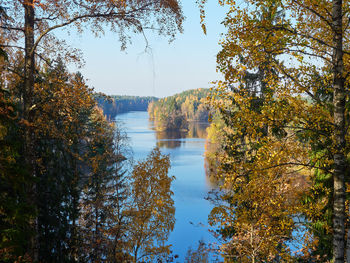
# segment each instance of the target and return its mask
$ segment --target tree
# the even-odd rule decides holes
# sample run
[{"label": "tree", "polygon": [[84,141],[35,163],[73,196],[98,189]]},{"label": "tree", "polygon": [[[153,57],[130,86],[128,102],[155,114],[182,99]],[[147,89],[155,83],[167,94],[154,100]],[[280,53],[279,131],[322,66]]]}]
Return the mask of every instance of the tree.
[{"label": "tree", "polygon": [[126,236],[129,224],[132,224],[131,219],[127,212],[128,206],[131,202],[130,198],[129,175],[129,171],[132,164],[133,163],[132,152],[130,148],[128,138],[126,133],[122,131],[120,127],[115,126],[114,131],[114,144],[113,146],[115,163],[113,169],[113,175],[111,179],[108,183],[107,204],[108,208],[107,225],[106,232],[109,239],[108,254],[107,260],[110,262],[121,262],[129,258],[127,251],[127,236]]},{"label": "tree", "polygon": [[155,147],[145,161],[141,161],[136,164],[133,170],[131,178],[131,188],[132,202],[128,212],[131,217],[131,223],[128,230],[128,237],[129,251],[132,257],[132,262],[138,262],[151,261],[156,258],[162,258],[170,254],[170,245],[165,244],[169,234],[173,229],[175,222],[175,211],[174,202],[172,198],[171,183],[175,178],[168,176],[168,171],[170,167],[170,161],[168,156],[162,155],[159,149]]},{"label": "tree", "polygon": [[37,159],[35,166],[39,183],[36,185],[38,199],[36,205],[38,228],[37,236],[38,240],[38,256],[40,261],[47,261],[66,262],[73,261],[79,244],[77,220],[79,215],[79,200],[83,175],[82,163],[86,160],[81,157],[84,148],[83,141],[88,135],[88,121],[95,105],[92,95],[92,90],[88,88],[80,74],[69,74],[62,61],[58,60],[52,68],[45,68],[38,75],[38,84],[34,92],[34,102],[37,106],[33,111],[35,147]]},{"label": "tree", "polygon": [[[30,238],[30,226],[28,223],[34,212],[28,202],[25,189],[22,185],[30,183],[23,165],[23,159],[21,155],[22,149],[19,142],[22,138],[18,116],[19,109],[18,104],[6,88],[5,82],[1,73],[0,86],[0,178],[0,234],[0,262],[14,262],[22,259],[24,261],[28,260],[29,256],[26,252],[28,238]],[[4,66],[2,58],[0,57],[1,68],[5,67]],[[3,74],[4,71],[0,70]]]},{"label": "tree", "polygon": [[86,176],[80,202],[80,206],[81,214],[79,218],[79,225],[81,229],[83,242],[79,254],[80,260],[85,261],[102,262],[108,247],[107,240],[104,234],[107,216],[106,198],[108,190],[107,186],[113,175],[112,168],[113,170],[113,145],[112,129],[104,118],[102,112],[96,108],[90,116],[89,125],[89,137],[86,147],[85,157],[86,161]]},{"label": "tree", "polygon": [[[267,126],[279,122],[289,134],[302,132],[306,130],[318,134],[319,138],[326,138],[321,127],[322,119],[327,123],[331,123],[331,134],[333,139],[327,147],[327,151],[332,157],[330,170],[318,165],[317,160],[322,159],[320,154],[307,158],[298,158],[304,161],[294,160],[296,166],[309,167],[331,174],[333,181],[333,210],[333,258],[335,262],[344,262],[345,234],[345,189],[348,146],[345,139],[347,127],[347,112],[346,103],[348,97],[344,90],[348,82],[348,45],[347,41],[349,30],[344,16],[349,10],[349,3],[345,1],[294,1],[246,1],[247,5],[237,5],[231,1],[222,1],[221,4],[227,4],[230,8],[224,23],[228,27],[228,31],[222,44],[224,49],[218,54],[218,69],[224,73],[225,81],[219,84],[223,90],[228,87],[234,87],[247,69],[256,72],[262,65],[267,66],[265,73],[274,69],[279,76],[277,80],[268,76],[263,77],[266,87],[273,90],[274,101],[263,112],[262,119],[254,119],[258,123],[263,120]],[[276,23],[271,23],[266,17],[261,19],[260,11],[264,6],[275,5],[274,14],[282,9],[286,10],[284,16]],[[329,88],[333,98],[331,113],[319,98],[318,93],[320,86]],[[299,152],[299,156],[308,149],[312,149],[314,141],[310,139],[303,141],[305,148]],[[286,107],[294,114],[297,118],[286,118]],[[283,101],[286,105],[278,109],[272,105]],[[252,123],[246,122],[245,127],[248,132],[252,131]],[[243,98],[235,95],[236,101],[244,101],[249,95]],[[265,63],[267,56],[271,59],[269,63]],[[206,15],[202,8],[202,19]],[[279,167],[287,164],[279,163]],[[300,142],[295,135],[295,141]],[[202,5],[206,1],[200,1]],[[330,118],[326,117],[330,112]],[[309,100],[304,99],[307,95]],[[252,170],[257,171],[253,166]],[[271,115],[273,110],[275,115]],[[264,104],[268,105],[267,100]]]},{"label": "tree", "polygon": [[126,138],[122,134],[112,123],[108,123],[100,109],[96,108],[90,117],[89,128],[89,135],[87,142],[85,155],[87,163],[84,179],[82,181],[83,189],[80,200],[81,213],[79,219],[79,227],[82,235],[81,240],[82,240],[79,255],[80,260],[84,261],[103,262],[119,262],[125,260],[125,238],[128,221],[126,213],[126,202],[129,192],[126,183],[126,171],[123,163],[126,159],[126,155],[127,146],[125,143]]}]

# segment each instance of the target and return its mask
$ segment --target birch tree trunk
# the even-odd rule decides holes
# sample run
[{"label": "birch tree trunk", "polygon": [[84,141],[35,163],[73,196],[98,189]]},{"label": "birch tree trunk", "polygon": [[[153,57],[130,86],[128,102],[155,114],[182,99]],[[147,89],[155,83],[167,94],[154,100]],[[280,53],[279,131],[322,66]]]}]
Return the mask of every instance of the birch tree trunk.
[{"label": "birch tree trunk", "polygon": [[[33,104],[34,76],[35,71],[34,50],[34,25],[35,21],[34,4],[34,0],[25,0],[23,4],[25,12],[25,26],[24,30],[25,38],[25,57],[24,74],[23,101],[23,117],[26,122],[24,134],[25,138],[24,147],[24,157],[28,171],[28,176],[35,179],[35,163],[34,142],[32,126],[33,118],[31,111]],[[39,259],[38,220],[37,215],[30,220],[30,224],[33,232],[33,235],[30,240],[30,254],[33,261],[38,263]],[[27,186],[28,201],[32,208],[36,209],[36,183],[34,182]]]},{"label": "birch tree trunk", "polygon": [[333,30],[334,34],[333,39],[333,45],[334,49],[332,63],[333,61],[334,93],[333,101],[334,109],[334,139],[335,143],[334,166],[334,202],[333,206],[334,210],[333,225],[334,230],[333,237],[333,262],[338,263],[344,263],[345,233],[345,177],[346,169],[345,146],[345,97],[344,80],[343,51],[342,6],[342,0],[333,0],[332,14],[333,24]]}]

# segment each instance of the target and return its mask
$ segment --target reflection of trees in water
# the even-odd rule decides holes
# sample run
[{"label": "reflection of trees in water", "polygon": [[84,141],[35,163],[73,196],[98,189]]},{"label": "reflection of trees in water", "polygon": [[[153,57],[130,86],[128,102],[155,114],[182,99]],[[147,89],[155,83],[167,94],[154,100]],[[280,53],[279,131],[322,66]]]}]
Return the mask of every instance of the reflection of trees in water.
[{"label": "reflection of trees in water", "polygon": [[181,140],[179,139],[186,138],[186,133],[188,132],[182,132],[174,130],[170,131],[156,131],[157,147],[162,148],[168,148],[172,149],[177,148],[181,146]]},{"label": "reflection of trees in water", "polygon": [[[206,184],[208,188],[213,189],[217,189],[219,188],[221,183],[219,178],[217,176],[216,171],[216,167],[215,170],[212,166],[212,164],[208,158],[208,157],[205,153],[204,158],[204,162],[205,178]],[[208,149],[204,150],[207,151],[207,150]]]},{"label": "reflection of trees in water", "polygon": [[187,138],[201,138],[205,139],[207,138],[207,134],[206,129],[209,125],[208,123],[204,122],[190,122],[189,124],[189,128],[187,136]]},{"label": "reflection of trees in water", "polygon": [[190,122],[188,127],[188,131],[173,130],[169,131],[156,131],[157,147],[169,148],[172,149],[180,147],[182,143],[186,143],[184,142],[186,141],[181,139],[191,138],[201,138],[205,139],[207,135],[206,130],[207,126],[208,128],[208,123],[198,122]]},{"label": "reflection of trees in water", "polygon": [[[186,143],[185,139],[194,138],[198,138],[207,139],[207,132],[206,128],[210,125],[205,122],[190,122],[188,128],[190,129],[187,131],[174,130],[166,131],[156,131],[153,122],[149,122],[149,128],[155,130],[156,137],[157,143],[156,142],[157,147],[162,148],[174,149],[180,147],[182,143]],[[213,189],[217,189],[220,183],[215,173],[216,169],[213,165],[212,160],[208,158],[207,154],[205,154],[204,163],[204,168],[206,176],[206,184],[208,188]],[[213,150],[209,147],[210,143],[209,144],[207,140],[205,150],[207,152]]]}]

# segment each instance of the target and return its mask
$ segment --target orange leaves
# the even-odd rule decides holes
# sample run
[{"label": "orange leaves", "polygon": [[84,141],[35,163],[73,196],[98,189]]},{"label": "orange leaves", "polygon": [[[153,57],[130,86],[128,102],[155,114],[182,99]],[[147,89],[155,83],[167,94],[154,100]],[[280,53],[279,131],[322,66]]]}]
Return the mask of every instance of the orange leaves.
[{"label": "orange leaves", "polygon": [[28,120],[22,119],[19,121],[19,124],[21,124],[27,127],[31,127],[33,125],[27,121]]}]

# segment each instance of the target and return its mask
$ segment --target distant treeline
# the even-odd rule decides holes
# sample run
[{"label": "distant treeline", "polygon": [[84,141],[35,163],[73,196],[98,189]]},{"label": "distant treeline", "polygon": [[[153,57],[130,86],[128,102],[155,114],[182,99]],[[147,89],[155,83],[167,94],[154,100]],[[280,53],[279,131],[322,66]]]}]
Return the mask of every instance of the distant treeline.
[{"label": "distant treeline", "polygon": [[131,111],[147,111],[148,106],[150,102],[159,100],[155,97],[126,96],[113,95],[111,96],[102,96],[98,94],[96,97],[98,104],[103,110],[105,116],[109,119],[114,119],[117,114],[123,113]]},{"label": "distant treeline", "polygon": [[207,97],[209,93],[209,89],[200,88],[186,91],[178,94],[151,102],[148,107],[148,111],[150,118],[154,119],[156,128],[158,130],[187,130],[189,121],[208,121],[208,115],[209,111],[208,107],[205,102]]}]

